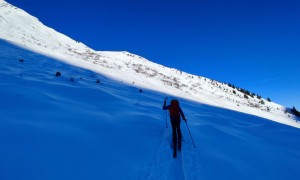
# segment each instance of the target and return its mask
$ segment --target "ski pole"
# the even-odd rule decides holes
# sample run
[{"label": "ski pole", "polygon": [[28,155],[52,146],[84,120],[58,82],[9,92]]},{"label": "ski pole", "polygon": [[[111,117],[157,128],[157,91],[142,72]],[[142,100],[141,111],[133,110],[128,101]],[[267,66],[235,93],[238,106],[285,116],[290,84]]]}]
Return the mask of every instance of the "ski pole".
[{"label": "ski pole", "polygon": [[194,148],[196,148],[193,138],[190,131],[189,127],[187,123],[187,121],[185,121],[186,125],[190,135],[192,141],[194,146]]},{"label": "ski pole", "polygon": [[166,117],[166,128],[168,128],[167,117],[167,111],[165,111]]},{"label": "ski pole", "polygon": [[[166,119],[166,128],[168,128],[167,117],[167,111],[165,111]],[[167,96],[164,100],[165,103],[168,98],[167,99]]]}]

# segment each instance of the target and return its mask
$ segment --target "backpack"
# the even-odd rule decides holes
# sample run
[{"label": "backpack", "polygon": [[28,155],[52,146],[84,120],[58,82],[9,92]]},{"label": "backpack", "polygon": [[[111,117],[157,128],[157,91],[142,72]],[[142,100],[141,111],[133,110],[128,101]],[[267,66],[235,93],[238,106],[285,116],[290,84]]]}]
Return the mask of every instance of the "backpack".
[{"label": "backpack", "polygon": [[179,101],[177,100],[171,100],[171,103],[169,108],[170,116],[173,117],[180,118],[180,112]]}]

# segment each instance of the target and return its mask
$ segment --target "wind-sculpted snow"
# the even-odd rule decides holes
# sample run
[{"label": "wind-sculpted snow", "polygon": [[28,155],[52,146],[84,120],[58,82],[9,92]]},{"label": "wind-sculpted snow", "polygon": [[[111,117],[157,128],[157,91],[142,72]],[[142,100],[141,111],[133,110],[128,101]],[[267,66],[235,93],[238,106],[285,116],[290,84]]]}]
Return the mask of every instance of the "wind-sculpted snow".
[{"label": "wind-sculpted snow", "polygon": [[[163,100],[166,95],[158,92],[144,89],[141,93],[138,88],[112,80],[98,73],[66,64],[44,56],[21,49],[6,42],[0,40],[0,116],[0,154],[1,180],[16,179],[28,179],[32,180],[51,179],[61,180],[98,179],[138,179],[179,179],[194,180],[205,179],[209,180],[222,179],[273,179],[277,180],[300,179],[298,167],[300,159],[300,133],[299,129],[264,119],[259,117],[183,99],[179,99],[183,110],[187,118],[189,127],[196,144],[194,148],[185,125],[182,121],[183,147],[176,160],[172,157],[171,140],[171,131],[169,118],[166,119],[166,112],[162,110]],[[61,72],[61,77],[55,77],[57,71]],[[101,83],[95,83],[98,78]]]}]

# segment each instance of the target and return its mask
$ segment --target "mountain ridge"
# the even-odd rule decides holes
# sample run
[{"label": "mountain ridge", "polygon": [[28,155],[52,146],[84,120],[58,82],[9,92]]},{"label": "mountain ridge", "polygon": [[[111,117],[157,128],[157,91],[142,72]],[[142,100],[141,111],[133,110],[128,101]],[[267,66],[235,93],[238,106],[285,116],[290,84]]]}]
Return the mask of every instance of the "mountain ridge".
[{"label": "mountain ridge", "polygon": [[119,52],[103,51],[97,51],[90,48],[82,43],[72,39],[46,26],[37,19],[39,18],[34,17],[22,10],[4,1],[0,2],[0,27],[3,31],[0,34],[0,38],[14,44],[32,51],[46,55],[70,64],[88,69],[102,74],[119,81],[139,87],[153,90],[202,103],[246,113],[266,118],[278,122],[300,128],[300,124],[295,121],[293,115],[287,113],[285,107],[275,103],[264,100],[264,104],[262,104],[260,99],[256,97],[244,98],[244,94],[223,83],[200,76],[194,75],[172,68],[168,68],[148,60],[140,56],[124,51]]}]

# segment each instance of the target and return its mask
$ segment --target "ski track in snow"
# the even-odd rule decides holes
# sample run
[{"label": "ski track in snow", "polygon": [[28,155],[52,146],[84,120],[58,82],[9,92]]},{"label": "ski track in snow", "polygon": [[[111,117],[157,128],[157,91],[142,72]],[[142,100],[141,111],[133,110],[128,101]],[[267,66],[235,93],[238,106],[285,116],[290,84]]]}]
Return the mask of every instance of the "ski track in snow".
[{"label": "ski track in snow", "polygon": [[151,161],[145,164],[141,170],[141,174],[139,178],[140,180],[147,179],[151,180],[154,179],[160,180],[175,179],[182,180],[186,179],[185,177],[181,152],[178,152],[178,156],[175,160],[172,155],[174,151],[170,147],[170,142],[172,138],[171,135],[171,129],[167,128],[163,130],[162,135],[162,139],[157,151],[152,154],[152,156]]},{"label": "ski track in snow", "polygon": [[[179,151],[176,159],[172,158],[173,151],[170,147],[170,143],[172,139],[171,129],[167,128],[169,129],[164,129],[161,136],[162,138],[161,142],[156,152],[155,151],[152,155],[151,161],[146,163],[141,169],[141,174],[140,172],[139,180],[148,179],[148,180],[152,179],[163,180],[173,179],[178,180],[196,180],[205,178],[205,173],[200,160],[197,154],[197,149],[195,149],[189,140],[183,141],[182,148],[182,152]],[[184,128],[182,123],[182,132],[187,138],[188,132]]]},{"label": "ski track in snow", "polygon": [[197,158],[196,149],[191,146],[192,145],[182,144],[188,147],[182,147],[182,153],[180,153],[182,157],[182,161],[184,162],[182,167],[184,172],[188,172],[190,173],[186,173],[185,179],[191,180],[204,179],[205,175],[203,168],[200,161],[198,156]]},{"label": "ski track in snow", "polygon": [[174,172],[170,171],[169,170],[170,174],[168,179],[170,179],[175,176],[176,177],[178,178],[175,178],[179,180],[182,179],[182,180],[187,178],[185,178],[185,174],[183,168],[182,152],[178,152],[177,158],[173,160],[175,161],[172,163],[171,164],[172,167],[169,169],[174,170]]},{"label": "ski track in snow", "polygon": [[[181,127],[181,129],[183,136],[182,148],[182,152],[180,153],[182,164],[182,171],[184,172],[186,180],[197,180],[206,178],[204,169],[202,165],[199,155],[199,150],[201,147],[202,146],[198,146],[194,147],[190,138],[189,133],[186,126],[182,120]],[[198,155],[197,153],[198,151]]]}]

